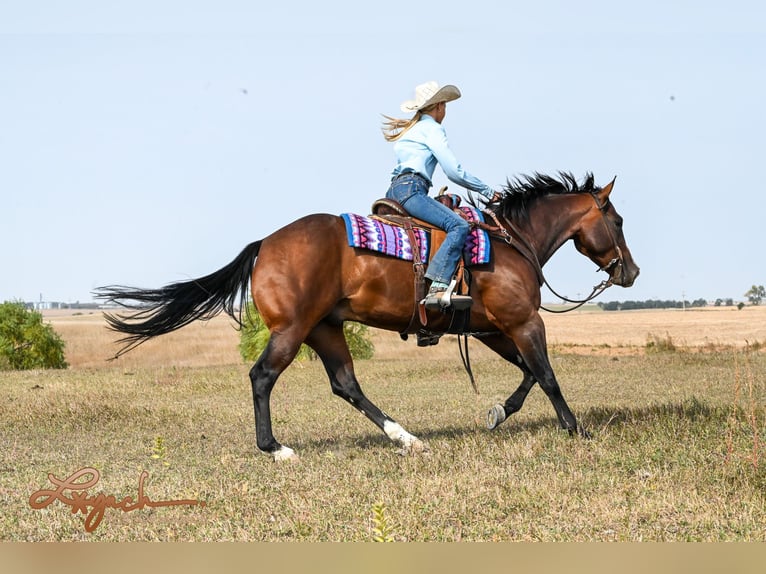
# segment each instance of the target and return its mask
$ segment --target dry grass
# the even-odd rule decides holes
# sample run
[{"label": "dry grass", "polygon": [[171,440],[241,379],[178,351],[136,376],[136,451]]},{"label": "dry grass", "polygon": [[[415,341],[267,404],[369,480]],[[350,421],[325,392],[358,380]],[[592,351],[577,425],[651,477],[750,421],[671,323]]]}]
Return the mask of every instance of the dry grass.
[{"label": "dry grass", "polygon": [[679,347],[697,350],[714,350],[720,348],[743,347],[757,343],[766,344],[766,305],[739,310],[735,307],[711,307],[682,310],[646,310],[615,312],[604,312],[588,310],[562,314],[544,314],[549,342],[554,345],[569,346],[585,345],[594,348],[632,349],[643,347],[652,337],[669,338]]},{"label": "dry grass", "polygon": [[[650,311],[603,312],[593,307],[562,314],[543,313],[551,348],[577,353],[624,355],[644,352],[648,342],[655,338],[672,340],[676,346],[688,350],[710,351],[755,345],[766,346],[766,306],[747,307],[740,311],[733,307]],[[238,352],[239,333],[233,320],[226,316],[219,316],[208,322],[197,322],[181,330],[148,342],[119,360],[123,368],[162,366],[167,367],[197,367],[241,364],[241,358]],[[118,335],[106,329],[100,312],[73,313],[66,311],[48,311],[44,317],[66,341],[66,357],[72,369],[98,369],[110,366],[108,360],[121,347],[116,342]],[[424,351],[411,344],[403,344],[397,334],[373,330],[378,359],[397,358],[444,360],[454,356],[454,341]],[[473,344],[470,351],[477,357],[493,357],[492,353],[484,350],[480,344]]]},{"label": "dry grass", "polygon": [[235,322],[225,315],[219,316],[208,322],[197,322],[164,337],[149,341],[111,365],[109,361],[122,346],[116,342],[120,335],[107,329],[101,313],[96,311],[84,313],[47,312],[45,317],[66,342],[66,359],[72,369],[100,369],[115,366],[122,368],[135,368],[143,366],[184,367],[199,367],[238,364],[242,362],[237,348],[239,337]]},{"label": "dry grass", "polygon": [[[302,455],[300,465],[277,465],[255,451],[251,399],[246,366],[236,352],[237,335],[226,318],[191,327],[142,347],[114,363],[102,360],[115,351],[98,315],[53,317],[54,325],[68,343],[69,371],[0,373],[5,400],[0,406],[3,431],[0,437],[0,540],[371,540],[380,534],[383,506],[386,538],[411,541],[504,540],[766,540],[766,470],[760,453],[765,437],[766,353],[742,349],[743,341],[763,340],[763,311],[750,308],[729,312],[741,329],[736,330],[725,310],[694,312],[694,322],[675,312],[588,313],[546,317],[553,346],[552,361],[570,405],[595,436],[591,441],[572,439],[557,429],[551,406],[540,390],[534,388],[523,410],[494,432],[483,429],[485,409],[508,396],[520,379],[518,372],[473,342],[471,352],[482,395],[475,396],[460,365],[453,337],[426,351],[392,334],[375,333],[376,359],[358,362],[357,371],[369,396],[431,446],[431,454],[404,458],[361,414],[331,395],[322,366],[314,361],[290,367],[279,381],[272,400],[275,434]],[[43,510],[32,510],[27,502],[32,492],[48,486],[49,471],[62,478],[87,465],[99,469],[103,478],[92,492],[135,497],[140,470],[148,470],[147,492],[153,500],[202,499],[207,506],[146,509],[130,513],[108,510],[102,524],[91,534],[84,532],[82,516],[57,503]],[[673,337],[676,352],[643,353],[649,333]],[[159,436],[163,455],[157,459]]]}]

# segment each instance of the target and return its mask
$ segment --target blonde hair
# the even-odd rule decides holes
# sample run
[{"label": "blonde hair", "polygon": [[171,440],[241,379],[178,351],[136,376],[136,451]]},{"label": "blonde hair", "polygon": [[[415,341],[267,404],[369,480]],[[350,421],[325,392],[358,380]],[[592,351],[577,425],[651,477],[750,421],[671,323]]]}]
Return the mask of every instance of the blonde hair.
[{"label": "blonde hair", "polygon": [[394,118],[383,114],[384,120],[382,129],[384,137],[387,141],[392,142],[399,139],[418,122],[424,113],[428,113],[438,105],[438,102],[418,111],[411,119],[407,120]]}]

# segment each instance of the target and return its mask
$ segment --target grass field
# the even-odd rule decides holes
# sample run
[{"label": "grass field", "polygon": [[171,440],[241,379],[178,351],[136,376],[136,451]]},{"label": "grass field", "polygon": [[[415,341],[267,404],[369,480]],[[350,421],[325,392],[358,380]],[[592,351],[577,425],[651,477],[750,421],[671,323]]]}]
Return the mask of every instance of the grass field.
[{"label": "grass field", "polygon": [[[589,310],[563,315],[546,315],[552,362],[570,406],[594,436],[592,440],[573,439],[558,429],[552,407],[539,388],[534,389],[522,411],[491,433],[483,427],[486,410],[512,393],[521,374],[472,341],[471,356],[481,395],[475,395],[462,368],[454,338],[445,338],[437,347],[424,350],[389,333],[375,332],[376,359],[357,362],[357,373],[369,397],[431,447],[431,453],[404,457],[369,421],[332,394],[320,363],[293,364],[278,382],[272,401],[275,435],[302,456],[299,464],[277,464],[255,451],[249,368],[237,354],[238,335],[226,317],[195,325],[149,343],[113,363],[105,360],[117,349],[99,314],[47,316],[67,344],[68,371],[0,372],[4,400],[0,407],[0,540],[125,540],[370,541],[376,537],[400,541],[517,540],[574,541],[611,540],[766,540],[766,380],[766,308],[696,310],[606,313]],[[100,482],[87,493],[137,497],[140,472],[146,471],[145,493],[154,501],[199,500],[206,504],[145,508],[130,512],[108,507],[94,532],[85,532],[85,515],[58,501],[39,511],[28,504],[33,492],[53,488],[47,475],[64,478],[87,466],[99,470]]]}]

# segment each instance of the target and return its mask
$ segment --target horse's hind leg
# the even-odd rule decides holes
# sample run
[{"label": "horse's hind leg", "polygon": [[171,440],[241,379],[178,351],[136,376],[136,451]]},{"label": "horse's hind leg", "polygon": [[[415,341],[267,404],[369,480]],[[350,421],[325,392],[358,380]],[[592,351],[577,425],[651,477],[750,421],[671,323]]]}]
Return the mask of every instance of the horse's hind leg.
[{"label": "horse's hind leg", "polygon": [[275,461],[287,460],[297,458],[293,450],[280,444],[274,437],[272,430],[270,407],[270,395],[278,377],[291,362],[295,356],[300,346],[300,341],[291,341],[289,336],[272,334],[266,348],[250,371],[250,376],[253,395],[257,445],[260,450],[273,456]]},{"label": "horse's hind leg", "polygon": [[408,432],[389,416],[381,410],[365,396],[356,378],[353,367],[353,363],[343,331],[342,324],[321,323],[315,327],[306,340],[307,344],[315,350],[323,362],[326,371],[329,377],[333,393],[348,402],[366,416],[382,430],[392,441],[397,442],[402,446],[404,452],[421,452],[429,450],[426,444]]}]

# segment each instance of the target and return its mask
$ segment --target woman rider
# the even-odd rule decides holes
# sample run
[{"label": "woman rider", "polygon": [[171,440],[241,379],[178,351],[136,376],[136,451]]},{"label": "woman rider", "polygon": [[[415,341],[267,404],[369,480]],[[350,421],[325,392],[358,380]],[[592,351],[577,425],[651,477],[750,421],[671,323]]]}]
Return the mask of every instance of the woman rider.
[{"label": "woman rider", "polygon": [[449,180],[470,190],[480,193],[490,201],[498,200],[501,196],[484,183],[464,170],[449,147],[445,130],[441,125],[446,113],[446,103],[457,99],[462,95],[455,85],[440,86],[432,81],[416,86],[414,100],[406,101],[400,105],[403,112],[415,112],[410,121],[386,117],[383,127],[384,138],[394,143],[394,150],[397,163],[392,173],[392,181],[385,197],[398,201],[409,214],[444,230],[446,234],[444,241],[429,263],[425,276],[432,281],[430,289],[424,301],[426,308],[443,309],[451,306],[456,309],[465,309],[471,306],[473,300],[467,295],[453,295],[449,285],[455,274],[470,225],[460,216],[428,195],[437,162]]}]

